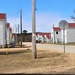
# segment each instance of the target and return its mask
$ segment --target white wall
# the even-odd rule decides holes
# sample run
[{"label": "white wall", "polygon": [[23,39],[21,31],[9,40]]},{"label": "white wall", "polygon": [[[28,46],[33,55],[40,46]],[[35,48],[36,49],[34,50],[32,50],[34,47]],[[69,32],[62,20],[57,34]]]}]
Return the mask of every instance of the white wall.
[{"label": "white wall", "polygon": [[2,21],[0,21],[0,45],[3,45],[3,28]]},{"label": "white wall", "polygon": [[[51,39],[53,39],[52,42],[53,40],[53,44],[55,39],[55,42],[57,42],[57,38],[58,39],[60,43],[63,43],[63,30],[59,31],[55,31],[52,29],[51,35]],[[67,43],[67,30],[65,30],[65,43]],[[55,33],[58,32],[58,34]],[[56,38],[54,38],[54,37],[55,37]]]},{"label": "white wall", "polygon": [[7,44],[11,43],[10,42],[10,28],[7,28]]},{"label": "white wall", "polygon": [[[64,35],[65,38],[65,43],[68,43],[75,42],[75,28],[69,28],[65,30],[65,37]],[[58,37],[59,41],[61,41],[62,44],[64,42],[63,39],[63,30],[57,32],[59,33],[57,35],[55,30],[54,32],[52,28],[51,35],[52,43],[54,43],[54,35],[55,37],[55,43]]]},{"label": "white wall", "polygon": [[68,28],[67,33],[67,40],[68,44],[70,42],[75,42],[75,28]]},{"label": "white wall", "polygon": [[51,43],[54,43],[54,31],[52,27],[51,34]]},{"label": "white wall", "polygon": [[[55,40],[56,44],[58,40],[59,43],[61,40],[61,31],[54,31],[55,36]],[[55,33],[58,32],[58,34]]]},{"label": "white wall", "polygon": [[[61,42],[61,31],[56,30],[58,31],[54,31],[54,29],[52,29],[51,34],[51,39],[52,43],[57,42],[55,43],[60,42]],[[55,33],[58,32],[58,34]]]},{"label": "white wall", "polygon": [[[61,30],[61,39],[62,39],[62,43],[65,41],[65,43],[67,43],[67,29],[66,30],[64,30],[64,36],[63,36],[63,30]],[[65,38],[64,38],[65,37]],[[64,40],[65,39],[65,40]]]},{"label": "white wall", "polygon": [[5,45],[6,43],[7,38],[6,35],[6,20],[0,20],[0,45]]},{"label": "white wall", "polygon": [[[65,37],[64,35],[65,39],[65,43],[68,43],[75,42],[75,28],[69,28],[64,31],[65,33]],[[61,30],[61,34],[62,44],[64,42],[63,39],[63,30]]]}]

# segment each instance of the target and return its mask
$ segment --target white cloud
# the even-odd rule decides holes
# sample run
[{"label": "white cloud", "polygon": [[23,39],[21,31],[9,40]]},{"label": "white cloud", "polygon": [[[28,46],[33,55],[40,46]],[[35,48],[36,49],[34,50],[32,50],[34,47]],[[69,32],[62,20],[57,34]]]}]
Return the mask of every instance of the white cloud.
[{"label": "white cloud", "polygon": [[[56,26],[58,26],[58,24],[60,21],[60,20],[64,19],[68,21],[68,22],[72,22],[73,21],[69,18],[65,18],[58,14],[52,13],[36,13],[36,31],[41,32],[50,32],[53,26],[53,24]],[[27,30],[29,32],[33,31],[32,30],[32,19],[30,14],[26,14],[28,15],[24,17],[26,18],[23,18],[23,25],[22,23],[23,27],[23,31],[24,29]],[[14,28],[15,28],[15,24],[19,24],[20,22],[19,16],[18,18],[8,17],[8,22],[12,23],[11,24],[11,27]]]}]

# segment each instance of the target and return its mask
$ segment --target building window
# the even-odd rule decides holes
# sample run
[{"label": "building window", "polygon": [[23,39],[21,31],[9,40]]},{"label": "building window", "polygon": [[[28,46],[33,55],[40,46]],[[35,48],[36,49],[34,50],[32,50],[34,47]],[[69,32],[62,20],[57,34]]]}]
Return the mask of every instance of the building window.
[{"label": "building window", "polygon": [[55,33],[58,34],[58,32]]}]

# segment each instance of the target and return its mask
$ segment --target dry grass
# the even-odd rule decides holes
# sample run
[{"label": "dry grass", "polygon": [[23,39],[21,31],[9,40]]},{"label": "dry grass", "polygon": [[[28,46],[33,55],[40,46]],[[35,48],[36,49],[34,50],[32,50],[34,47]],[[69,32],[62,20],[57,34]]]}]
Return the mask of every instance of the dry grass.
[{"label": "dry grass", "polygon": [[68,70],[69,69],[74,68],[75,64],[75,58],[74,60],[75,55],[74,54],[70,54],[66,53],[66,54],[55,52],[50,51],[46,50],[38,50],[37,55],[37,59],[33,60],[35,59],[32,59],[32,51],[30,50],[26,50],[24,51],[22,52],[24,53],[10,53],[7,55],[0,55],[0,61],[1,59],[0,64],[0,73],[60,73]]}]

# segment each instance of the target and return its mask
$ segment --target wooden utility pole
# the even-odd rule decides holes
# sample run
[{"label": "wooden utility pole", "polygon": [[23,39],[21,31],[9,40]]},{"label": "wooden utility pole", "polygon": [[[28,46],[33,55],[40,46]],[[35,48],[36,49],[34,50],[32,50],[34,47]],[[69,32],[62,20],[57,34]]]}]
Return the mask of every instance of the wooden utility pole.
[{"label": "wooden utility pole", "polygon": [[19,23],[18,25],[18,35],[19,33]]},{"label": "wooden utility pole", "polygon": [[16,36],[15,34],[16,38],[16,46],[17,44],[17,26],[15,24],[15,32]]},{"label": "wooden utility pole", "polygon": [[36,44],[36,28],[35,23],[36,25],[35,20],[35,16],[36,4],[36,0],[32,0],[32,58],[34,59],[38,58],[37,57]]},{"label": "wooden utility pole", "polygon": [[[18,25],[18,37],[19,35],[19,23]],[[19,37],[18,39],[18,46],[19,44]]]},{"label": "wooden utility pole", "polygon": [[22,46],[22,8],[20,11],[20,28],[21,34],[20,32],[21,37],[20,35],[21,39],[21,48]]},{"label": "wooden utility pole", "polygon": [[54,25],[53,23],[53,28],[54,40],[54,45],[55,43],[55,34]]}]

